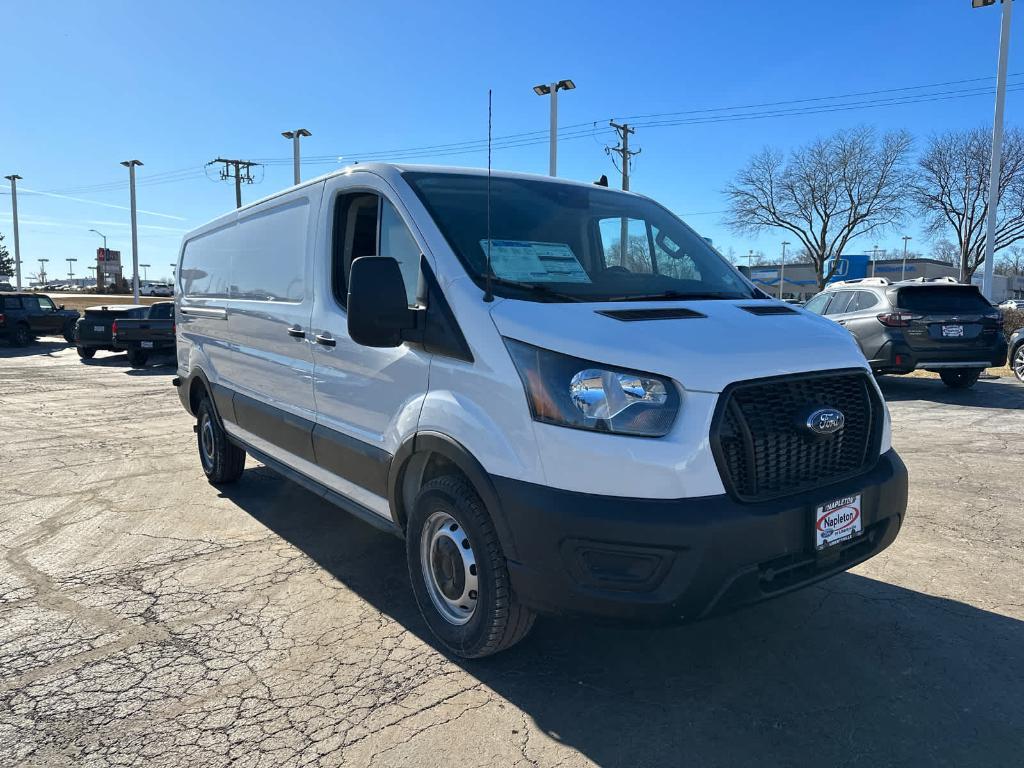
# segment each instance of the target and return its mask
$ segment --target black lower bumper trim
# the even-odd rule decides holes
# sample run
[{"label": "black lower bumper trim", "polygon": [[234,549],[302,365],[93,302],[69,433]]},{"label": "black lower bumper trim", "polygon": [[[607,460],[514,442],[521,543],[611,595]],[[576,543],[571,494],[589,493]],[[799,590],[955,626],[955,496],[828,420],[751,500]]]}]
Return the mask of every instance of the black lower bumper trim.
[{"label": "black lower bumper trim", "polygon": [[[492,478],[519,557],[508,564],[517,596],[534,609],[546,613],[582,615],[633,622],[676,623],[697,619],[788,592],[844,570],[877,554],[896,539],[907,504],[907,471],[897,454],[891,451],[882,456],[873,469],[858,478],[788,498],[759,503],[740,503],[725,495],[673,500],[615,498],[558,490],[501,477]],[[863,535],[820,553],[814,551],[811,521],[816,505],[857,492],[862,495]]]}]

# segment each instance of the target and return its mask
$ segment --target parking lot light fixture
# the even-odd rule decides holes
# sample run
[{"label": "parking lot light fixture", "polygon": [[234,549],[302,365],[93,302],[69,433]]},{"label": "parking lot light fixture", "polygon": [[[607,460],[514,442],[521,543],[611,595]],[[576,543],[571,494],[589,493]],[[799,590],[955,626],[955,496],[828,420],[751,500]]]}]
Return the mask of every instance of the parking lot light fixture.
[{"label": "parking lot light fixture", "polygon": [[903,256],[902,266],[901,281],[906,279],[907,246],[912,237],[909,236],[905,236],[902,238],[904,243]]},{"label": "parking lot light fixture", "polygon": [[23,178],[16,174],[13,174],[3,177],[10,181],[12,206],[12,221],[13,227],[16,288],[20,290],[22,286],[21,265],[19,231],[19,226],[17,204],[17,187],[16,182]]},{"label": "parking lot light fixture", "polygon": [[293,174],[294,184],[298,185],[301,179],[300,166],[300,138],[312,136],[311,132],[304,128],[301,128],[294,131],[285,131],[281,134],[284,138],[292,140],[293,144]]},{"label": "parking lot light fixture", "polygon": [[139,301],[138,248],[136,199],[135,168],[144,164],[140,161],[134,159],[120,162],[129,169],[130,194],[131,233],[132,243],[133,273],[133,300],[137,305]]},{"label": "parking lot light fixture", "polygon": [[577,87],[572,79],[564,79],[550,84],[540,84],[533,87],[534,92],[540,96],[550,95],[550,127],[549,150],[549,175],[553,177],[557,175],[557,95],[559,90],[573,90]]}]

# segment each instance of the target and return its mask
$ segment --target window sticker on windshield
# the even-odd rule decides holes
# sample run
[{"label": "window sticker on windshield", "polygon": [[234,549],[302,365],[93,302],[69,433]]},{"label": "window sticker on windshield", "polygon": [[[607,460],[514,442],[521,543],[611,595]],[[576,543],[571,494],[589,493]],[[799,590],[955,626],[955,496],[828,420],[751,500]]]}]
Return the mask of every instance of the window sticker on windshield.
[{"label": "window sticker on windshield", "polygon": [[[527,282],[558,282],[591,283],[590,278],[568,244],[528,241],[504,240],[492,239],[491,244],[491,263],[494,275],[503,279]],[[481,239],[480,244],[485,256],[487,252],[487,239]]]}]

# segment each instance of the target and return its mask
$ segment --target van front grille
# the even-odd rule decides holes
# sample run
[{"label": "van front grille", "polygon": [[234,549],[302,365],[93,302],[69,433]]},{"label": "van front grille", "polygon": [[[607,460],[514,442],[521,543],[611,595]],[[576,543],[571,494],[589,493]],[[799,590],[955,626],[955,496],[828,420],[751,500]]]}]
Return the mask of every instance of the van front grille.
[{"label": "van front grille", "polygon": [[[712,428],[712,445],[718,467],[728,491],[740,501],[758,501],[786,496],[835,483],[868,471],[878,458],[883,418],[883,406],[866,372],[859,370],[779,377],[738,383],[730,386],[721,396]],[[845,417],[844,427],[830,435],[817,435],[805,426],[808,416],[816,410],[825,407],[838,409]]]}]

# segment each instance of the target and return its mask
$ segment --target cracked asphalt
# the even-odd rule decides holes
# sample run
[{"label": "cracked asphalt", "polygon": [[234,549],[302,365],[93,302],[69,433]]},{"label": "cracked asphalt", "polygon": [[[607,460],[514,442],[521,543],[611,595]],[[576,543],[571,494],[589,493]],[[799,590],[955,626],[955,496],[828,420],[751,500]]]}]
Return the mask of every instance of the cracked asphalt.
[{"label": "cracked asphalt", "polygon": [[879,766],[1020,766],[1024,735],[1024,387],[1006,378],[957,394],[932,379],[883,379],[895,423],[894,441],[911,471],[909,516],[897,542],[878,558],[820,585],[733,615],[678,629],[642,632],[541,618],[528,640],[504,655],[473,663],[450,659],[436,649],[413,603],[400,542],[357,521],[250,460],[242,481],[222,494],[202,479],[191,426],[170,384],[171,368],[132,371],[121,356],[101,354],[87,365],[62,343],[44,342],[27,350],[0,347],[0,765],[73,766]]}]

